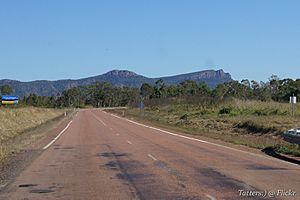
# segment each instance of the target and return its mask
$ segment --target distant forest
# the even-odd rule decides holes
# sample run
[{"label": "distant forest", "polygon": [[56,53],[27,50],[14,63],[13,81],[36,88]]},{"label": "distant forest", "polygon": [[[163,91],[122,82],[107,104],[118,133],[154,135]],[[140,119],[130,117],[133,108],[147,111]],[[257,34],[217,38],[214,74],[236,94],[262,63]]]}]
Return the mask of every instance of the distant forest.
[{"label": "distant forest", "polygon": [[[71,107],[82,108],[90,106],[95,107],[107,107],[130,106],[134,107],[139,106],[142,101],[145,106],[165,103],[182,102],[195,104],[208,103],[217,103],[232,98],[236,98],[244,100],[274,101],[281,102],[288,102],[290,96],[294,95],[300,97],[300,79],[295,80],[291,79],[279,79],[276,75],[272,75],[267,83],[245,80],[239,81],[233,81],[221,84],[211,90],[204,82],[198,84],[193,81],[188,80],[184,81],[177,85],[166,85],[163,80],[158,80],[153,86],[149,84],[145,83],[140,88],[118,87],[113,87],[109,82],[98,82],[94,84],[85,86],[81,86],[68,89],[63,92],[51,97],[41,96],[34,94],[30,94],[19,101],[19,106],[30,106],[43,107],[60,108]],[[1,95],[9,94],[14,90],[8,84],[1,86]]]}]

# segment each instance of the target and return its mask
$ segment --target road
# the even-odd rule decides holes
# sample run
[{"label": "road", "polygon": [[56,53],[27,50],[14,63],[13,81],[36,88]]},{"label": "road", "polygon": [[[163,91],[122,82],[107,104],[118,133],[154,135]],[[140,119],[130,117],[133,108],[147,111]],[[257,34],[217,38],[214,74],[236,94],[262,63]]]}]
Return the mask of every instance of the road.
[{"label": "road", "polygon": [[[19,200],[61,199],[72,200],[88,200],[99,199],[110,200],[118,199],[122,200],[131,199],[168,199],[172,200],[181,199],[206,199],[210,200],[221,199],[267,199],[258,196],[266,191],[276,199],[300,199],[300,175],[299,166],[274,159],[264,155],[236,149],[205,141],[194,139],[140,124],[115,116],[100,110],[92,109],[79,111],[74,117],[72,121],[57,137],[44,147],[43,153],[32,162],[0,196],[0,199]],[[284,197],[281,190],[290,191]]]}]

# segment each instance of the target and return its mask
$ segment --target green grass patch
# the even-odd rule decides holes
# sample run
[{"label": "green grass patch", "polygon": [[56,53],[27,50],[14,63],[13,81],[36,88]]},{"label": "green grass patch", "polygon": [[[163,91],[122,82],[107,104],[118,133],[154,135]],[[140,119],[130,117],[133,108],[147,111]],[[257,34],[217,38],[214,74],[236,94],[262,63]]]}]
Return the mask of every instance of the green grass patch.
[{"label": "green grass patch", "polygon": [[287,154],[295,156],[300,157],[300,155],[299,146],[295,144],[288,144],[286,145],[276,145],[274,148],[275,151],[279,153]]}]

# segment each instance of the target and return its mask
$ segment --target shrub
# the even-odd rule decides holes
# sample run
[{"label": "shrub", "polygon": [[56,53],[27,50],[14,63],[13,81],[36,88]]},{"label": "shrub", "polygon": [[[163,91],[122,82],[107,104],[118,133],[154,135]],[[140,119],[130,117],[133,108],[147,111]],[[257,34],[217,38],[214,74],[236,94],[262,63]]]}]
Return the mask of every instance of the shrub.
[{"label": "shrub", "polygon": [[224,107],[219,110],[219,114],[230,114],[232,110],[232,108],[230,107]]},{"label": "shrub", "polygon": [[180,118],[180,120],[185,121],[189,120],[188,119],[188,115],[186,114],[182,115]]}]

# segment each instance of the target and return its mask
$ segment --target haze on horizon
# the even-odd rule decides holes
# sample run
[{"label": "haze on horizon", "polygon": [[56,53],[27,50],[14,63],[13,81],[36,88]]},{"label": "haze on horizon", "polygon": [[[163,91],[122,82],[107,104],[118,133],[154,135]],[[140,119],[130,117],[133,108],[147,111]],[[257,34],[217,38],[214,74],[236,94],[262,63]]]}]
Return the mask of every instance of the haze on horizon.
[{"label": "haze on horizon", "polygon": [[33,0],[31,1],[9,1],[0,3],[0,66],[1,70],[0,79],[12,79],[24,81],[41,80],[75,79],[98,75],[114,69],[126,69],[147,77],[157,77],[168,76],[210,69],[222,69],[232,75],[233,79],[241,80],[245,78],[261,81],[266,81],[273,73],[282,78],[300,78],[300,56],[300,15],[298,11],[300,1],[261,1],[257,0],[247,2],[234,0],[226,1],[154,1],[111,1],[107,2],[93,1],[41,1]]}]

